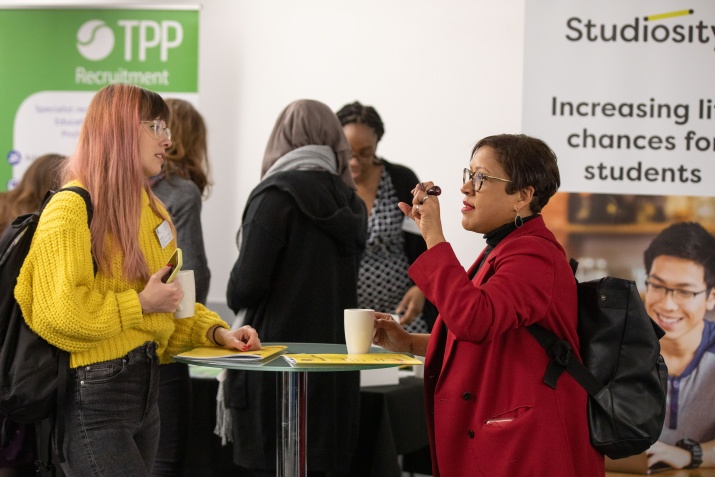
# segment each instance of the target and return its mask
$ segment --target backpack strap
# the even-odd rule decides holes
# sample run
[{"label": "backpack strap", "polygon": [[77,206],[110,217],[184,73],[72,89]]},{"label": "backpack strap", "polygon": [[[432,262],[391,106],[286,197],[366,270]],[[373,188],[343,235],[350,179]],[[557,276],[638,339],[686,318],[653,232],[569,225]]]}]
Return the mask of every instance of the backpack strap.
[{"label": "backpack strap", "polygon": [[58,190],[57,192],[66,191],[72,191],[78,194],[84,199],[87,211],[88,219],[88,225],[90,224],[93,216],[93,206],[89,192],[85,189],[81,187],[77,186],[69,186]]},{"label": "backpack strap", "polygon": [[597,395],[604,386],[600,382],[590,371],[587,367],[580,362],[572,352],[572,347],[567,341],[559,339],[555,335],[538,324],[535,323],[526,327],[529,332],[545,350],[551,360],[546,370],[544,377],[544,383],[556,390],[557,381],[561,374],[565,371],[569,374],[592,396]]},{"label": "backpack strap", "polygon": [[[67,385],[69,374],[69,360],[70,354],[63,350],[59,350],[58,379],[58,389],[57,410],[64,409],[68,400],[69,385]],[[88,221],[87,223],[90,227],[93,215],[93,207],[90,195],[86,189],[76,186],[70,186],[56,191],[49,191],[46,195],[39,213],[40,215],[54,194],[64,191],[71,191],[76,193],[84,199],[87,212]],[[63,450],[63,446],[65,430],[64,415],[60,416],[59,411],[55,417],[56,421],[56,448],[53,449],[57,456],[60,463],[66,462]],[[97,263],[92,256],[94,271],[95,275],[97,271]]]},{"label": "backpack strap", "polygon": [[88,226],[90,225],[92,220],[93,214],[93,206],[89,192],[85,189],[81,187],[77,186],[67,186],[69,187],[62,188],[56,191],[51,190],[46,193],[41,206],[38,212],[38,216],[41,215],[44,209],[50,201],[53,196],[58,193],[64,191],[70,191],[74,192],[79,195],[84,199],[88,218]]},{"label": "backpack strap", "polygon": [[35,466],[35,475],[39,477],[42,476],[48,476],[53,477],[57,476],[57,468],[53,463],[53,454],[52,431],[54,423],[53,418],[48,418],[35,423],[36,440],[37,452],[35,461],[33,462]]},{"label": "backpack strap", "polygon": [[69,363],[70,353],[63,350],[59,350],[58,379],[58,391],[56,419],[56,452],[60,464],[66,462],[63,449],[65,430],[65,418],[64,413],[60,414],[60,409],[64,410],[68,399],[68,394],[70,389],[68,385],[69,375]]},{"label": "backpack strap", "polygon": [[[592,396],[597,395],[604,386],[591,372],[572,352],[573,348],[567,341],[560,339],[537,323],[525,327],[527,330],[546,351],[548,356],[551,360],[544,375],[544,383],[556,390],[558,378],[565,371],[569,374]],[[571,258],[569,264],[575,276],[579,263],[575,259]]]}]

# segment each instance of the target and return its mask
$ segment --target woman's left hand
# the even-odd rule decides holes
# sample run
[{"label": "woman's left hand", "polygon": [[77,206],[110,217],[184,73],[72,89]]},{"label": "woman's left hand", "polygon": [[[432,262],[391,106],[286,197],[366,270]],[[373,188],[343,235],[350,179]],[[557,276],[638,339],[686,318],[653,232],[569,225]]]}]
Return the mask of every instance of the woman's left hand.
[{"label": "woman's left hand", "polygon": [[215,338],[216,344],[230,348],[242,351],[256,350],[261,349],[261,344],[256,330],[249,325],[245,325],[235,330],[230,330],[222,327],[218,327],[212,337]]},{"label": "woman's left hand", "polygon": [[417,286],[412,286],[405,294],[395,310],[398,315],[402,314],[400,320],[400,324],[404,326],[409,324],[423,311],[425,300],[425,296]]},{"label": "woman's left hand", "polygon": [[398,352],[412,352],[411,339],[411,334],[409,333],[393,319],[390,314],[375,312],[375,332],[373,338],[373,343],[388,350]]}]

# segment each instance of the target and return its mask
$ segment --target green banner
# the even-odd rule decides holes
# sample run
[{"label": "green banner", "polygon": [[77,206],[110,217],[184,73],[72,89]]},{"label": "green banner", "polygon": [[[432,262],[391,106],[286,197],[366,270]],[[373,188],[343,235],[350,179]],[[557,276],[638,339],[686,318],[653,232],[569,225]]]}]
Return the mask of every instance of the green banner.
[{"label": "green banner", "polygon": [[0,9],[0,92],[0,190],[12,188],[16,181],[35,158],[46,153],[69,154],[73,151],[86,108],[95,92],[108,84],[117,83],[135,84],[167,96],[195,96],[198,92],[198,9],[162,9],[158,7],[142,9]]}]

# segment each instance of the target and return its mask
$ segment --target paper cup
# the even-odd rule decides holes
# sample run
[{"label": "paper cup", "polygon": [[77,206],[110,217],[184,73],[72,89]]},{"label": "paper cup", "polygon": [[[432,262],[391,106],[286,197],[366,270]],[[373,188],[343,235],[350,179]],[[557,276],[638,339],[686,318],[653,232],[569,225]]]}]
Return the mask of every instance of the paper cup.
[{"label": "paper cup", "polygon": [[178,307],[173,316],[178,319],[186,318],[194,316],[195,312],[195,282],[193,270],[182,270],[177,275],[176,279],[181,285],[184,295],[178,306]]},{"label": "paper cup", "polygon": [[374,329],[374,310],[370,309],[344,309],[344,319],[345,337],[348,354],[362,354],[369,353],[372,342]]}]

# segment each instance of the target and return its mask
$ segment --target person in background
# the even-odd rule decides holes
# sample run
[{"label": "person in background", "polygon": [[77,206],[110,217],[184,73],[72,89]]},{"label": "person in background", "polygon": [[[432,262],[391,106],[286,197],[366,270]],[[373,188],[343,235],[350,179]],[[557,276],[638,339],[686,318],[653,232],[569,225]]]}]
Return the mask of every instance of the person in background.
[{"label": "person in background", "polygon": [[41,205],[46,193],[50,190],[56,190],[60,185],[60,175],[66,156],[55,154],[46,154],[36,158],[25,172],[15,188],[8,191],[0,192],[0,234],[17,216],[37,211]]},{"label": "person in background", "polygon": [[[16,187],[10,191],[0,192],[0,234],[17,216],[38,211],[42,204],[46,193],[50,190],[56,190],[60,184],[60,173],[66,157],[58,154],[46,154],[36,158],[25,172]],[[34,427],[7,420],[4,415],[0,413],[0,428],[4,429],[10,439],[6,446],[0,448],[0,477],[14,477],[35,476],[35,470],[33,463],[36,458],[36,447]]]},{"label": "person in background", "polygon": [[412,281],[407,272],[408,268],[426,248],[425,243],[411,219],[405,217],[397,203],[411,200],[410,191],[418,181],[414,172],[405,166],[390,163],[377,155],[377,147],[385,131],[383,123],[377,111],[373,107],[354,102],[342,107],[337,113],[351,147],[350,170],[357,187],[357,193],[365,203],[368,213],[368,237],[365,252],[361,260],[358,283],[358,307],[386,311],[400,315],[400,322],[411,332],[428,332],[434,322],[436,311],[429,302],[425,303],[425,296]]},{"label": "person in background", "polygon": [[666,333],[660,341],[662,355],[668,368],[668,384],[665,421],[660,438],[647,452],[649,467],[658,462],[663,462],[675,468],[715,467],[715,415],[712,410],[715,399],[715,322],[705,320],[705,312],[715,309],[715,237],[696,222],[681,222],[667,227],[654,239],[644,253],[646,275],[645,304],[648,314]]},{"label": "person in background", "polygon": [[[350,148],[337,117],[325,104],[312,100],[299,100],[288,105],[279,116],[267,144],[259,184],[249,195],[238,237],[239,256],[231,271],[227,291],[227,304],[235,313],[245,309],[244,322],[256,328],[263,340],[345,344],[343,310],[357,306],[357,281],[360,256],[365,244],[366,222],[365,206],[356,193],[349,166]],[[359,375],[356,371],[335,373],[315,373],[308,381],[307,433],[309,437],[307,460],[309,475],[345,475],[348,471],[357,441],[359,420]],[[276,475],[276,377],[269,373],[229,370],[225,383],[225,401],[233,425],[234,461],[252,477]]]},{"label": "person in background", "polygon": [[[207,196],[210,188],[207,146],[207,128],[201,115],[187,100],[166,99],[169,112],[167,125],[172,135],[172,142],[166,153],[161,174],[151,178],[152,190],[166,207],[177,230],[177,242],[183,257],[183,269],[194,271],[196,287],[196,302],[206,305],[211,276],[204,246],[201,219],[202,198]],[[185,460],[191,411],[191,383],[188,364],[173,362],[159,367],[160,384],[159,401],[159,410],[161,418],[161,428],[158,452],[152,471],[152,476],[181,477]]]},{"label": "person in background", "polygon": [[438,197],[426,195],[433,182],[417,183],[411,204],[400,203],[401,210],[416,221],[429,248],[409,267],[410,276],[440,312],[431,334],[409,334],[385,313],[376,313],[375,343],[390,350],[426,356],[424,375],[427,417],[434,477],[459,475],[593,477],[604,475],[604,458],[590,443],[586,406],[588,394],[574,379],[562,379],[554,390],[542,381],[550,358],[525,327],[535,322],[571,343],[574,353],[580,348],[577,332],[577,293],[574,278],[563,248],[546,227],[540,212],[561,184],[556,156],[542,140],[523,135],[499,135],[484,138],[474,146],[469,167],[463,171],[462,227],[485,237],[487,246],[468,270],[464,269],[443,234]]},{"label": "person in background", "polygon": [[166,265],[177,245],[174,227],[166,210],[150,189],[149,178],[159,174],[172,136],[165,123],[169,110],[160,95],[136,86],[115,83],[99,90],[91,100],[81,127],[77,147],[64,166],[64,184],[84,187],[90,194],[94,212],[89,228],[85,200],[73,192],[57,193],[44,210],[17,281],[14,294],[29,327],[47,341],[71,354],[67,405],[57,411],[56,435],[59,419],[64,425],[62,471],[69,476],[149,476],[159,442],[158,364],[170,362],[171,356],[195,347],[215,344],[237,349],[259,349],[260,343],[256,331],[249,327],[231,331],[217,314],[196,303],[194,317],[177,320],[172,316],[183,295],[179,282],[162,283],[170,267]]}]

